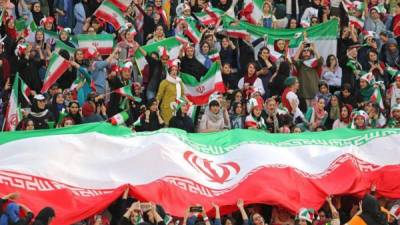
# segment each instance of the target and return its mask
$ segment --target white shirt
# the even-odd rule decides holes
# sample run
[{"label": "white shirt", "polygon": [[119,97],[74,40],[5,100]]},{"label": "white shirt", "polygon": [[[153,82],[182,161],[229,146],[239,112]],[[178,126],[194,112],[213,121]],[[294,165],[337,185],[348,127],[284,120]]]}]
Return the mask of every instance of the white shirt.
[{"label": "white shirt", "polygon": [[[256,89],[255,90],[261,93],[262,96],[263,94],[264,96],[265,92],[262,82],[260,78],[257,78],[252,86]],[[239,89],[243,89],[244,85],[244,78],[241,78],[238,83],[238,85]]]}]

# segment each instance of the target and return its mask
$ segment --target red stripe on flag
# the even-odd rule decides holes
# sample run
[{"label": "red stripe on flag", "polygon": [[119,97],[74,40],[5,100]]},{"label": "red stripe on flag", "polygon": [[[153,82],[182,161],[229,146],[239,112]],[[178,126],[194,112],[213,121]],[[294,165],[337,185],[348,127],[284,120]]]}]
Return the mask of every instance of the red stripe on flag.
[{"label": "red stripe on flag", "polygon": [[59,67],[51,74],[49,74],[49,76],[47,80],[43,85],[42,90],[41,88],[41,93],[44,93],[48,91],[48,90],[51,86],[53,84],[58,80],[69,67],[70,64],[69,63],[67,60],[63,60],[63,61]]},{"label": "red stripe on flag", "polygon": [[[100,55],[109,55],[113,52],[113,48],[97,48],[97,52],[98,51]],[[84,55],[87,50],[88,52],[88,48],[80,48],[84,53]]]},{"label": "red stripe on flag", "polygon": [[[190,180],[182,177],[170,176],[142,185],[129,186],[131,194],[139,199],[154,202],[163,206],[172,216],[183,217],[188,204],[200,204],[204,206],[206,211],[211,212],[212,208],[209,201],[217,201],[221,207],[221,213],[224,215],[237,210],[236,204],[238,197],[246,199],[246,204],[258,203],[279,205],[289,209],[293,214],[303,207],[312,208],[319,208],[325,203],[326,193],[337,195],[349,194],[361,197],[369,190],[371,183],[376,183],[383,191],[379,193],[388,198],[398,198],[400,194],[397,180],[392,178],[399,176],[400,166],[394,165],[381,167],[363,161],[358,163],[364,167],[362,171],[353,163],[354,157],[346,155],[338,159],[325,171],[321,174],[311,175],[288,166],[265,166],[252,171],[242,182],[230,189],[215,189],[204,186],[196,181]],[[30,207],[35,215],[45,206],[53,206],[57,215],[54,219],[54,224],[61,225],[69,225],[89,217],[107,208],[109,204],[115,200],[122,194],[126,187],[122,185],[117,188],[108,190],[90,189],[69,186],[58,182],[29,175],[0,171],[2,178],[0,185],[0,192],[1,196],[18,191],[21,195],[19,202]]]},{"label": "red stripe on flag", "polygon": [[110,23],[117,31],[120,28],[121,24],[119,24],[118,20],[116,18],[109,14],[100,10],[97,10],[94,14],[95,16],[104,20],[104,21]]},{"label": "red stripe on flag", "polygon": [[199,96],[196,96],[186,95],[189,101],[193,102],[196,105],[204,105],[208,103],[209,97],[209,96],[215,92],[225,93],[225,87],[222,81],[214,84],[214,89],[207,92]]}]

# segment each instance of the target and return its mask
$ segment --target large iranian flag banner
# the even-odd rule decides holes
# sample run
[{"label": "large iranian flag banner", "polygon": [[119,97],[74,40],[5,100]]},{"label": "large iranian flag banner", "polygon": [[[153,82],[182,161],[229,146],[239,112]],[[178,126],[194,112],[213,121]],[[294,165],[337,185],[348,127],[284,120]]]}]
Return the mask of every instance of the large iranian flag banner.
[{"label": "large iranian flag banner", "polygon": [[213,63],[213,64],[205,75],[201,77],[201,81],[197,81],[195,77],[189,74],[181,73],[180,76],[182,79],[184,86],[184,92],[189,101],[190,101],[196,105],[203,105],[208,104],[209,96],[215,92],[225,93],[225,88],[223,82],[222,75],[220,69],[220,63]]},{"label": "large iranian flag banner", "polygon": [[327,195],[362,195],[369,191],[372,184],[377,186],[377,194],[392,198],[400,198],[400,183],[397,179],[400,175],[400,149],[397,144],[400,137],[400,129],[372,129],[363,131],[343,129],[317,133],[287,134],[268,134],[264,132],[237,129],[218,133],[200,134],[189,134],[181,130],[173,129],[164,129],[154,132],[132,133],[129,128],[114,126],[104,122],[81,125],[61,129],[3,133],[0,137],[0,196],[16,191],[21,193],[20,202],[28,206],[36,213],[44,206],[54,206],[57,215],[53,224],[68,225],[100,212],[121,195],[125,188],[129,186],[131,195],[142,201],[152,201],[163,205],[167,213],[182,218],[188,205],[201,204],[210,212],[212,201],[220,205],[223,214],[236,210],[235,204],[238,198],[243,198],[246,204],[263,203],[283,206],[294,212],[303,207],[319,208],[324,202]]},{"label": "large iranian flag banner", "polygon": [[99,34],[95,35],[85,34],[78,34],[77,37],[78,47],[84,51],[84,52],[88,50],[90,47],[94,46],[101,55],[110,55],[112,52],[115,44],[114,37],[112,34]]},{"label": "large iranian flag banner", "polygon": [[[338,20],[334,19],[327,22],[310,27],[306,28],[290,29],[270,29],[257,26],[250,24],[241,20],[238,26],[243,29],[246,29],[251,36],[253,40],[260,38],[265,38],[267,41],[267,46],[271,49],[273,49],[274,44],[277,40],[281,39],[289,41],[289,53],[292,57],[301,43],[304,39],[304,32],[305,32],[309,41],[315,43],[318,50],[322,57],[326,58],[331,54],[336,55],[337,49],[338,25]],[[230,17],[225,15],[223,18],[225,28],[229,28],[229,22],[235,21]]]}]

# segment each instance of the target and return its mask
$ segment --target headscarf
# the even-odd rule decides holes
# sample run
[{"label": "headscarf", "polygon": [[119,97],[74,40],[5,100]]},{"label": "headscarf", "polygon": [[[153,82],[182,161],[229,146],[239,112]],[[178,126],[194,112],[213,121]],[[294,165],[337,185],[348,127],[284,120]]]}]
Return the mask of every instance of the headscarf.
[{"label": "headscarf", "polygon": [[55,217],[55,212],[53,208],[49,207],[46,207],[42,209],[38,214],[33,225],[39,224],[40,222],[45,225],[48,225],[49,223],[49,219],[53,217]]},{"label": "headscarf", "polygon": [[344,104],[341,108],[346,107],[348,111],[348,115],[345,119],[342,115],[340,111],[340,121],[346,124],[349,124],[351,119],[352,106],[348,104]]},{"label": "headscarf", "polygon": [[366,195],[363,200],[362,203],[362,212],[360,216],[365,222],[366,224],[371,225],[386,225],[387,221],[384,215],[380,210],[380,207],[378,201],[371,195]]},{"label": "headscarf", "polygon": [[313,106],[314,112],[315,117],[314,118],[315,122],[320,123],[321,121],[325,116],[326,112],[324,108],[322,109],[319,108],[319,104],[318,103],[320,99],[324,99],[323,98],[319,98],[314,104]]}]

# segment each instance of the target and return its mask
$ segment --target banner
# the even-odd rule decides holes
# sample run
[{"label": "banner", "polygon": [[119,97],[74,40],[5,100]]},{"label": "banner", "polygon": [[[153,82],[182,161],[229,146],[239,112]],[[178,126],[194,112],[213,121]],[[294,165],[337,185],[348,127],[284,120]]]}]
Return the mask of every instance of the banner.
[{"label": "banner", "polygon": [[202,204],[207,211],[212,211],[211,201],[220,204],[223,215],[237,209],[236,202],[241,197],[246,204],[261,203],[283,206],[295,212],[304,207],[317,209],[324,204],[327,195],[361,195],[369,191],[372,184],[377,186],[377,194],[392,198],[400,198],[400,184],[397,179],[400,175],[400,148],[397,147],[400,136],[400,129],[373,129],[363,131],[344,129],[316,133],[286,134],[268,134],[264,132],[237,129],[223,132],[204,134],[189,134],[181,130],[173,129],[163,129],[154,132],[132,133],[129,128],[110,125],[104,122],[81,125],[60,129],[5,133],[0,136],[0,195],[15,191],[21,193],[20,202],[28,206],[36,213],[44,206],[54,206],[57,215],[53,224],[68,225],[100,212],[121,195],[126,187],[130,187],[130,194],[140,200],[156,202],[164,206],[166,212],[174,216],[182,217],[189,205]]},{"label": "banner", "polygon": [[[277,40],[281,39],[289,41],[289,52],[292,57],[301,43],[304,39],[304,32],[306,32],[307,37],[310,42],[314,42],[321,56],[326,59],[328,55],[332,54],[336,55],[337,49],[337,38],[339,33],[338,28],[338,21],[334,19],[327,22],[310,27],[306,28],[290,29],[270,29],[258,26],[253,25],[246,22],[242,21],[238,24],[239,28],[246,29],[251,36],[253,40],[265,37],[267,41],[267,45],[270,49],[274,49],[274,44]],[[228,16],[223,16],[224,26],[225,29],[229,29],[229,24],[234,20]]]}]

